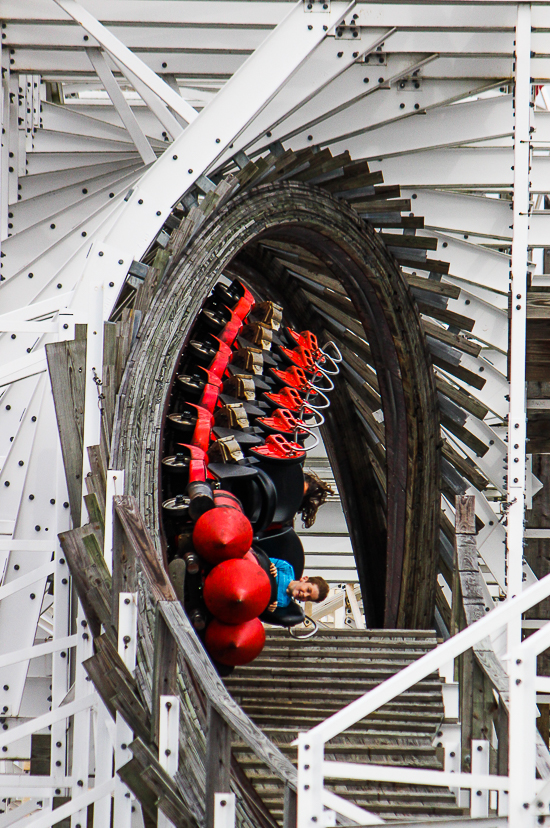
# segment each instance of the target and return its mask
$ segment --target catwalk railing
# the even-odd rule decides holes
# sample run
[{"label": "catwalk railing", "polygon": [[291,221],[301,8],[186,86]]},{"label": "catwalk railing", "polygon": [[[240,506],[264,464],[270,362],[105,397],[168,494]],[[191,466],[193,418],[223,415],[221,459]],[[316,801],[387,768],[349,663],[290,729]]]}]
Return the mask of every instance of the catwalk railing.
[{"label": "catwalk railing", "polygon": [[[489,792],[497,792],[498,812],[512,828],[525,828],[541,824],[541,818],[550,813],[550,770],[545,749],[536,729],[536,693],[550,690],[550,678],[537,676],[537,656],[550,646],[550,622],[507,652],[508,671],[504,670],[493,650],[490,639],[507,630],[509,640],[521,634],[522,614],[550,596],[550,575],[486,614],[478,600],[463,594],[466,618],[473,603],[477,605],[479,618],[435,649],[298,738],[298,828],[314,828],[335,824],[335,815],[323,809],[324,779],[365,780],[405,784],[448,787],[456,791],[470,791],[470,813],[472,817],[488,816]],[[507,773],[489,774],[489,741],[472,739],[471,773],[460,772],[460,743],[446,745],[446,755],[450,760],[443,771],[406,768],[368,763],[324,761],[325,744],[435,671],[450,675],[449,664],[471,649],[495,685],[503,707],[508,709],[509,760]],[[470,573],[474,574],[477,561],[474,533],[472,498],[457,498],[457,557],[463,572],[467,572],[467,558],[472,562]],[[363,825],[379,824],[383,820],[365,811]],[[461,688],[464,693],[472,693],[472,685]],[[506,741],[505,728],[500,728],[501,740]],[[537,780],[537,770],[542,778]]]}]

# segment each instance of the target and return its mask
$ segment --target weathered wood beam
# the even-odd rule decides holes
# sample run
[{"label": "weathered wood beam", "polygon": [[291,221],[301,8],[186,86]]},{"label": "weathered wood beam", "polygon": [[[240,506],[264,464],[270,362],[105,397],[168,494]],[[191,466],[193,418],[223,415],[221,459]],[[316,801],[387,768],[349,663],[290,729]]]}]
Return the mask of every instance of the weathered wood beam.
[{"label": "weathered wood beam", "polygon": [[78,341],[63,341],[46,345],[46,354],[53,396],[69,498],[72,522],[74,526],[81,526],[83,444],[86,362],[86,339]]},{"label": "weathered wood beam", "polygon": [[160,600],[158,606],[176,643],[181,656],[189,665],[199,684],[218,713],[255,753],[272,771],[276,776],[295,790],[296,786],[296,771],[292,764],[267,738],[262,732],[243,712],[229,694],[215,670],[197,637],[184,611],[179,602]]}]

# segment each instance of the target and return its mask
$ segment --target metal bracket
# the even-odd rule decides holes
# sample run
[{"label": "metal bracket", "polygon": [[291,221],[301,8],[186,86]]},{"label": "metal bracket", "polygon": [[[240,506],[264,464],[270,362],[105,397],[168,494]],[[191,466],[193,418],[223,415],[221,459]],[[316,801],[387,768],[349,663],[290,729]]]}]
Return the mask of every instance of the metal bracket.
[{"label": "metal bracket", "polygon": [[355,22],[353,22],[349,25],[344,25],[344,23],[336,28],[335,33],[336,39],[341,40],[361,40],[361,28],[355,25]]},{"label": "metal bracket", "polygon": [[418,92],[422,87],[422,79],[418,77],[417,78],[411,77],[404,77],[399,80],[395,85],[396,89],[400,92]]},{"label": "metal bracket", "polygon": [[387,53],[375,49],[375,51],[365,55],[362,62],[369,65],[378,66],[387,66]]},{"label": "metal bracket", "polygon": [[307,13],[330,13],[330,7],[331,5],[330,0],[304,0],[304,11]]}]

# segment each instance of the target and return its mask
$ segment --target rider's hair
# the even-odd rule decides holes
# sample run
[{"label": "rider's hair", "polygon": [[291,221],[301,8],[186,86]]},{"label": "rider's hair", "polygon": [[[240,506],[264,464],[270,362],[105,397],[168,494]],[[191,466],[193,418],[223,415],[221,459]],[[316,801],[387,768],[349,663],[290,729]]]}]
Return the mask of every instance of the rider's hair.
[{"label": "rider's hair", "polygon": [[318,598],[313,601],[315,602],[320,602],[324,600],[328,595],[330,587],[326,580],[320,576],[314,576],[308,578],[308,582],[317,586],[319,594]]},{"label": "rider's hair", "polygon": [[299,512],[301,515],[304,527],[309,528],[313,525],[316,519],[318,509],[324,504],[327,499],[328,495],[334,495],[335,491],[328,483],[322,480],[313,471],[305,471],[304,478],[307,487]]}]

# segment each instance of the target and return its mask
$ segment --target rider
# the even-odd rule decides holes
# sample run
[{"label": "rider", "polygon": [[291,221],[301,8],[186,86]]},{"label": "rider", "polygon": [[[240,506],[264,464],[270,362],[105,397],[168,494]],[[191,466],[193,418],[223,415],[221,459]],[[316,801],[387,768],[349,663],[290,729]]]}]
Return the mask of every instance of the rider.
[{"label": "rider", "polygon": [[321,602],[327,597],[330,589],[328,584],[321,576],[303,576],[296,581],[293,567],[286,561],[275,558],[270,558],[270,571],[277,581],[277,600],[268,607],[268,611],[273,611],[278,607],[288,606],[292,600],[303,601]]}]

